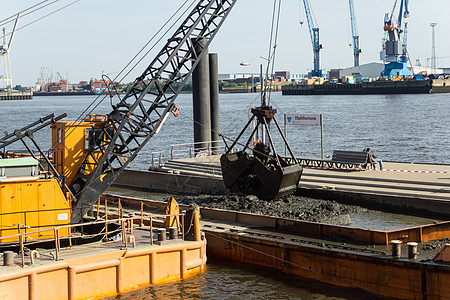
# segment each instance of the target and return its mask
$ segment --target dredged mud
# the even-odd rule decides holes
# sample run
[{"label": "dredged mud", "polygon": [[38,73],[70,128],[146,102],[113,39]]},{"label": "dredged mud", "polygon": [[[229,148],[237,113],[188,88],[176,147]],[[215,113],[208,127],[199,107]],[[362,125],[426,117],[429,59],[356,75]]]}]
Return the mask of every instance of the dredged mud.
[{"label": "dredged mud", "polygon": [[334,201],[308,198],[294,195],[282,197],[271,201],[262,200],[253,195],[230,195],[224,196],[201,195],[197,196],[187,196],[183,198],[177,198],[177,202],[185,204],[195,203],[200,206],[209,208],[229,210],[265,215],[316,222],[338,225],[347,225],[351,223],[349,213],[357,213],[366,212],[368,209],[358,206],[342,204]]}]

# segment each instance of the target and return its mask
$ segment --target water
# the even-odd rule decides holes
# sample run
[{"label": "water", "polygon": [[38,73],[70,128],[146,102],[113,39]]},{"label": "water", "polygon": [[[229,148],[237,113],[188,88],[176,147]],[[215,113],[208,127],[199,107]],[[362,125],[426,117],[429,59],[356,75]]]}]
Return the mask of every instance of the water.
[{"label": "water", "polygon": [[[324,153],[331,156],[333,150],[359,151],[369,146],[379,158],[388,161],[446,164],[450,161],[450,132],[447,122],[450,113],[449,94],[399,95],[341,96],[281,96],[281,93],[273,93],[271,103],[278,110],[277,119],[282,127],[284,113],[324,114]],[[67,113],[70,119],[76,119],[95,97],[91,96],[55,97],[35,97],[30,101],[0,101],[1,116],[0,121],[0,130],[10,132],[52,112],[56,114]],[[181,109],[181,115],[178,119],[170,116],[158,135],[154,136],[138,156],[131,166],[136,169],[146,170],[150,164],[152,152],[163,151],[168,155],[171,144],[193,143],[192,96],[184,93],[177,98],[176,103]],[[220,130],[227,137],[236,138],[248,119],[248,110],[252,103],[258,104],[257,94],[252,100],[252,94],[222,94],[220,102],[221,117]],[[287,135],[288,139],[296,155],[310,157],[320,157],[320,127],[289,126]],[[43,130],[35,136],[45,150],[50,148],[49,131]],[[107,113],[111,110],[108,98],[93,111],[97,113]],[[279,152],[284,153],[280,136],[273,134]],[[18,149],[24,147],[18,144],[8,149]]]},{"label": "water", "polygon": [[[271,104],[278,110],[277,119],[283,124],[283,113],[324,114],[324,144],[325,154],[331,154],[334,149],[359,151],[367,147],[372,148],[376,155],[384,160],[444,164],[450,162],[450,131],[446,125],[450,109],[448,104],[449,94],[423,95],[326,96],[282,96],[279,92],[271,96]],[[152,287],[116,297],[120,299],[240,299],[244,297],[251,299],[357,299],[365,296],[359,291],[326,286],[320,283],[303,280],[295,280],[272,271],[246,266],[215,263],[209,265],[207,272],[189,280]],[[51,113],[60,114],[66,112],[70,119],[76,119],[95,97],[91,96],[63,97],[36,97],[30,101],[0,101],[0,130],[11,132]],[[180,118],[170,117],[158,135],[154,137],[138,156],[132,167],[137,169],[146,170],[151,162],[151,152],[156,151],[169,151],[169,144],[192,143],[192,104],[191,95],[180,95],[175,103],[182,109]],[[221,95],[221,132],[231,138],[236,137],[248,119],[248,108],[258,103],[257,95],[253,100],[251,94]],[[320,156],[320,127],[288,127],[288,138],[295,153],[301,156]],[[45,129],[35,134],[36,139],[43,149],[49,149],[51,145],[50,130]],[[108,113],[111,109],[108,100],[95,109],[95,113]],[[8,150],[24,149],[19,143],[8,147]],[[274,137],[277,145],[281,143],[280,137]]]},{"label": "water", "polygon": [[109,300],[118,299],[122,300],[141,299],[147,300],[152,299],[237,299],[265,299],[269,300],[288,299],[320,300],[325,299],[339,300],[344,299],[386,299],[360,290],[332,286],[314,281],[286,275],[278,271],[268,270],[260,267],[226,262],[214,261],[209,263],[205,272],[187,280],[152,286],[113,297],[105,298]]}]

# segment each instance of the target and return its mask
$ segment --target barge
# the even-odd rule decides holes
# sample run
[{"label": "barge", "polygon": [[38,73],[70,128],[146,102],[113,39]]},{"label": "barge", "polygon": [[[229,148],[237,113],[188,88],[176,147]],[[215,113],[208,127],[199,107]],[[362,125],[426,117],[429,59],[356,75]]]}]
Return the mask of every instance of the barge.
[{"label": "barge", "polygon": [[[450,221],[414,227],[388,231],[365,229],[311,222],[232,211],[200,207],[202,229],[208,241],[207,257],[258,265],[278,270],[290,275],[313,279],[335,285],[360,289],[371,293],[399,299],[445,299],[450,293],[450,264],[450,244],[445,245],[450,241]],[[162,202],[123,196],[103,195],[102,200],[111,209],[119,203],[125,209],[148,216],[158,212],[166,204]],[[106,206],[99,206],[100,211]]]},{"label": "barge", "polygon": [[364,82],[352,84],[342,83],[306,84],[287,85],[282,87],[282,95],[360,95],[383,94],[417,94],[440,93],[446,93],[450,92],[450,79],[433,79],[431,80],[409,80],[401,81],[381,80],[370,82]]}]

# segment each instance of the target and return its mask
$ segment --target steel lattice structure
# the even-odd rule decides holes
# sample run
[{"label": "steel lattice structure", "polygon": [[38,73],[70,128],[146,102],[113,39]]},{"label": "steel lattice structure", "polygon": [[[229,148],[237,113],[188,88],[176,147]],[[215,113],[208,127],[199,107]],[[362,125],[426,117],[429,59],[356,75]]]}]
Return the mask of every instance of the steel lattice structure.
[{"label": "steel lattice structure", "polygon": [[[128,92],[108,116],[108,123],[97,137],[97,141],[90,149],[84,164],[91,164],[93,160],[95,170],[85,179],[86,183],[78,198],[76,208],[92,205],[114,181],[150,139],[153,135],[157,133],[171,112],[175,107],[174,102],[184,85],[233,7],[237,0],[201,0],[194,8],[159,53],[141,75],[134,82]],[[87,210],[75,209],[72,218],[72,222],[78,222]],[[206,39],[206,44],[199,53],[195,51],[196,43],[200,38]],[[93,152],[102,151],[103,155],[101,161],[96,161]],[[152,93],[151,89],[155,87],[157,91]]]}]

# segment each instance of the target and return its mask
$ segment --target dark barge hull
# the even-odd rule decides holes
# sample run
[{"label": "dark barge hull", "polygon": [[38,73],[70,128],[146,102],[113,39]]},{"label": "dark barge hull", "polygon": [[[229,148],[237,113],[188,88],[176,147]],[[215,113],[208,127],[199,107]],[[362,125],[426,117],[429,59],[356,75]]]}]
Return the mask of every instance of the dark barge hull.
[{"label": "dark barge hull", "polygon": [[283,86],[282,95],[360,95],[383,94],[418,94],[441,93],[450,93],[450,79],[438,79],[436,80],[419,80],[397,81],[384,81],[366,82],[354,84],[339,84],[335,83],[318,85],[295,85]]}]

